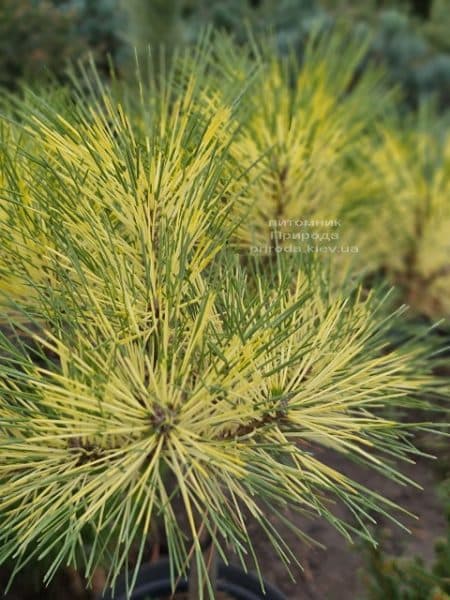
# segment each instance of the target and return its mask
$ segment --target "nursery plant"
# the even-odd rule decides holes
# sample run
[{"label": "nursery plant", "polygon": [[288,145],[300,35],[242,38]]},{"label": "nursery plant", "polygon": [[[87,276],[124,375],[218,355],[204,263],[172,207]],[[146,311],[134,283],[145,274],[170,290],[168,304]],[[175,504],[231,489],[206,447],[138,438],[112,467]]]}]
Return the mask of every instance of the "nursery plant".
[{"label": "nursery plant", "polygon": [[446,503],[446,510],[447,526],[436,541],[434,557],[431,565],[426,564],[422,557],[416,556],[412,559],[400,559],[384,554],[380,548],[369,547],[368,551],[367,572],[364,577],[370,600],[381,600],[387,597],[391,597],[400,600],[431,600],[438,599],[447,600],[450,596],[450,581],[448,576],[450,561],[449,494],[449,485],[448,480],[441,485],[443,498]]},{"label": "nursery plant", "polygon": [[[48,581],[62,564],[76,567],[91,584],[96,568],[105,568],[105,584],[113,587],[123,573],[130,598],[145,551],[163,539],[167,547],[173,593],[180,578],[189,577],[191,598],[215,598],[215,554],[226,563],[231,549],[244,568],[255,555],[247,521],[256,519],[288,570],[297,560],[270,521],[273,515],[285,520],[284,507],[329,520],[348,539],[357,534],[371,541],[369,525],[380,512],[402,525],[395,505],[375,490],[369,490],[327,464],[318,451],[326,447],[402,483],[412,483],[398,470],[397,459],[411,460],[417,452],[412,442],[413,428],[386,416],[386,408],[420,407],[440,389],[431,372],[426,341],[409,339],[394,347],[385,336],[403,309],[386,318],[379,293],[363,293],[356,285],[331,289],[321,261],[295,254],[280,254],[270,261],[235,253],[235,240],[258,201],[262,198],[260,222],[272,217],[268,189],[276,176],[262,168],[249,178],[250,162],[266,161],[266,149],[257,136],[257,123],[242,133],[239,113],[244,97],[225,103],[227,96],[208,86],[211,53],[205,49],[176,58],[168,71],[159,70],[149,85],[141,81],[137,103],[128,105],[98,80],[81,79],[67,112],[36,96],[16,105],[17,125],[4,116],[0,205],[0,267],[4,329],[0,334],[0,564],[14,559],[14,576],[30,561],[45,561]],[[347,85],[333,88],[328,63],[339,46],[332,37],[331,46],[312,46],[304,59],[307,114],[314,116],[312,96],[320,97],[316,127],[336,109],[336,148],[331,151],[329,178],[334,173],[336,153],[345,150],[337,140],[348,129],[351,137],[364,127],[358,119],[358,102],[346,104],[357,124],[333,103],[334,94],[348,92],[350,73],[335,72]],[[310,161],[325,182],[325,169],[314,150],[314,133],[300,117],[296,126]],[[290,184],[300,193],[302,182],[305,172],[292,170]],[[333,502],[346,504],[349,520],[336,517]],[[250,160],[240,161],[246,147],[251,148],[250,131],[256,136]],[[283,71],[273,63],[273,84],[276,89]],[[306,196],[315,209],[315,185]],[[268,150],[277,142],[275,126]],[[282,149],[281,158],[288,160],[289,147]],[[289,117],[280,130],[289,133]],[[300,541],[308,537],[298,529]]]},{"label": "nursery plant", "polygon": [[430,104],[423,104],[420,110],[406,118],[385,121],[378,129],[378,135],[374,144],[369,144],[361,157],[368,182],[367,187],[376,210],[366,211],[367,227],[360,229],[360,244],[364,249],[364,255],[375,269],[380,269],[402,292],[403,300],[418,312],[432,318],[447,317],[450,313],[448,298],[450,275],[450,143],[448,121],[445,117],[437,118]]},{"label": "nursery plant", "polygon": [[[238,164],[248,165],[250,196],[256,199],[247,218],[238,231],[239,243],[245,247],[253,246],[266,253],[278,246],[294,246],[305,252],[319,239],[327,243],[339,239],[335,223],[341,220],[350,229],[356,218],[358,206],[347,202],[341,193],[342,184],[352,176],[352,159],[359,151],[361,141],[377,117],[389,109],[393,94],[386,88],[383,73],[373,66],[368,65],[369,39],[342,28],[328,30],[318,26],[310,34],[300,59],[294,51],[280,55],[273,39],[256,40],[244,49],[238,46],[229,38],[224,38],[213,58],[221,67],[213,72],[214,87],[226,89],[230,81],[250,81],[249,88],[240,105],[240,132],[229,151]],[[263,172],[260,177],[254,177],[254,165]],[[349,244],[350,239],[344,235],[339,246]]]},{"label": "nursery plant", "polygon": [[[4,215],[0,235],[2,242],[1,287],[18,301],[35,303],[36,293],[45,294],[48,286],[62,288],[51,281],[65,260],[57,243],[73,245],[72,252],[89,257],[82,272],[76,273],[75,264],[66,264],[74,280],[90,278],[98,302],[115,303],[115,318],[124,317],[129,311],[128,289],[133,290],[134,310],[139,306],[145,313],[154,299],[149,287],[156,290],[162,281],[171,280],[175,286],[194,281],[215,255],[231,221],[228,208],[237,190],[244,188],[237,177],[230,179],[228,161],[225,156],[234,129],[229,117],[234,107],[225,105],[211,118],[202,115],[198,94],[202,63],[188,65],[194,70],[188,78],[183,78],[183,94],[176,98],[178,67],[160,77],[159,96],[140,90],[139,113],[136,105],[130,107],[131,121],[124,110],[122,102],[97,79],[87,90],[80,85],[68,105],[57,111],[46,99],[28,98],[15,108],[24,118],[20,128],[23,134],[15,145],[11,139],[2,144],[3,176],[5,184],[1,209]],[[169,244],[167,237],[173,228],[182,230],[186,236],[177,238],[177,245]],[[23,135],[32,140],[34,152],[22,146]],[[118,245],[111,242],[111,236],[119,233],[123,241]],[[128,255],[129,263],[119,266],[122,251]],[[133,263],[133,255],[139,247],[143,258]],[[181,268],[190,274],[186,282],[180,275]],[[27,289],[14,285],[18,278]],[[154,254],[160,257],[159,264],[152,262]],[[98,278],[99,271],[110,276]],[[146,198],[146,203],[136,201],[140,198]],[[144,250],[153,247],[153,254]],[[161,196],[166,201],[159,206]],[[63,213],[65,229],[61,227]],[[124,287],[122,278],[129,280]],[[8,120],[3,130],[8,131]]]}]

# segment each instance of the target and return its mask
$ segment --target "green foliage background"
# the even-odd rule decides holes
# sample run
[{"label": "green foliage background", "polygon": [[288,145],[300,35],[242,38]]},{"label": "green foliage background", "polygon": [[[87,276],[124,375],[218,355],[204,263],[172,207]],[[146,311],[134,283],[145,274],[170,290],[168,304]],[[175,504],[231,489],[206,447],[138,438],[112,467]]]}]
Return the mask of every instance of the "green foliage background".
[{"label": "green foliage background", "polygon": [[42,77],[46,69],[61,76],[67,60],[76,60],[91,51],[104,73],[108,70],[108,54],[126,77],[130,67],[130,47],[136,47],[141,54],[150,43],[156,52],[161,43],[170,49],[181,43],[193,43],[206,24],[229,31],[239,40],[244,40],[248,26],[256,33],[269,27],[274,30],[281,50],[293,45],[301,52],[305,36],[318,20],[328,27],[336,18],[344,19],[358,31],[369,30],[373,33],[372,57],[377,62],[388,67],[392,82],[401,84],[409,103],[417,104],[419,98],[433,94],[438,96],[442,105],[450,100],[450,44],[448,34],[450,26],[450,11],[446,0],[434,0],[429,20],[421,19],[411,11],[411,3],[406,1],[360,2],[345,0],[262,0],[258,1],[222,0],[91,0],[3,0],[0,9],[0,84],[12,88],[22,79],[28,80]]}]

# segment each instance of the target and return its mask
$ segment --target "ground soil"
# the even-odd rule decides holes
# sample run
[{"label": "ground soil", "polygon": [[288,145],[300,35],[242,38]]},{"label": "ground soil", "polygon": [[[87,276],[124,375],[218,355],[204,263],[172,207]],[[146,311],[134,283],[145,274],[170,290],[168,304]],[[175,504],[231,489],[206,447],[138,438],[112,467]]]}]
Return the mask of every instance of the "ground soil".
[{"label": "ground soil", "polygon": [[[359,544],[350,544],[331,526],[319,519],[312,520],[287,509],[285,514],[325,548],[300,543],[288,527],[277,518],[273,518],[273,522],[285,541],[295,549],[303,569],[292,567],[296,582],[290,580],[282,563],[275,556],[264,536],[254,523],[249,526],[265,579],[285,593],[288,600],[362,600],[365,596],[363,579],[360,575],[364,565],[364,555]],[[344,459],[327,450],[322,450],[322,459],[328,464],[345,472],[358,481],[386,496],[416,515],[417,519],[403,515],[400,520],[411,530],[409,534],[384,518],[379,518],[376,527],[384,542],[384,548],[390,554],[397,556],[421,556],[427,563],[432,561],[435,539],[445,531],[444,511],[436,492],[437,476],[432,460],[421,459],[415,464],[403,464],[403,472],[421,485],[422,491],[409,486],[403,487],[357,465],[350,464]],[[70,570],[61,573],[47,591],[43,591],[36,581],[20,579],[6,596],[6,600],[92,600],[92,595],[83,591],[79,579]],[[344,507],[336,507],[336,513],[340,516],[346,516]],[[5,574],[0,573],[0,591],[5,580]]]},{"label": "ground soil", "polygon": [[[284,540],[297,550],[297,556],[303,569],[293,567],[294,582],[287,575],[281,561],[276,558],[255,524],[253,537],[256,553],[260,560],[264,578],[284,592],[288,600],[361,600],[365,598],[363,571],[365,556],[360,543],[349,544],[332,526],[319,519],[311,519],[291,513],[292,520],[306,533],[326,548],[299,543],[288,527],[274,517],[273,523],[282,534]],[[445,534],[446,523],[442,504],[436,493],[437,478],[431,460],[420,459],[415,465],[402,465],[402,471],[422,486],[423,491],[410,486],[403,487],[357,465],[352,464],[328,451],[323,450],[323,459],[327,464],[343,471],[362,484],[377,491],[416,515],[417,519],[400,514],[396,515],[411,532],[410,534],[383,517],[377,518],[376,533],[382,538],[384,551],[394,556],[421,556],[427,564],[433,560],[435,538]],[[348,516],[344,507],[337,507],[336,514],[343,517]]]}]

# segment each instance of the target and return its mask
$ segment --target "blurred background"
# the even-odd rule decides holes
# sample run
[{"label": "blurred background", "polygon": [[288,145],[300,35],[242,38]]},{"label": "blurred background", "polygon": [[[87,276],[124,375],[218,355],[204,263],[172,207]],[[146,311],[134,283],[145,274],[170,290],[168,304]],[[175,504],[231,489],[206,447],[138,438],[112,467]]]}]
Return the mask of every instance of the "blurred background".
[{"label": "blurred background", "polygon": [[388,69],[392,81],[403,86],[405,101],[414,106],[425,96],[436,94],[442,107],[450,102],[450,5],[449,0],[295,0],[0,0],[0,86],[13,90],[18,88],[23,81],[36,84],[48,77],[49,73],[63,81],[67,62],[82,60],[91,54],[101,72],[107,78],[111,62],[120,76],[125,78],[132,67],[133,47],[142,53],[149,44],[156,50],[162,43],[169,49],[176,44],[189,44],[194,42],[206,25],[216,26],[244,39],[249,26],[254,33],[271,28],[281,49],[292,46],[301,48],[302,41],[318,20],[331,25],[337,19],[345,19],[356,31],[371,31],[373,57]]}]

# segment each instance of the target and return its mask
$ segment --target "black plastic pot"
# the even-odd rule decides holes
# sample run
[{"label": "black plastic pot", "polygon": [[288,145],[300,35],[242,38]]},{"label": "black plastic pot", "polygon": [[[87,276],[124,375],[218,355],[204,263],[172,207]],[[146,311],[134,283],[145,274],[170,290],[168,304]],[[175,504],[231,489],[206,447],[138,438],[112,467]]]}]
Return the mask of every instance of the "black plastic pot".
[{"label": "black plastic pot", "polygon": [[[236,600],[286,600],[285,596],[268,584],[265,584],[265,594],[261,589],[258,579],[253,575],[245,573],[241,568],[220,563],[218,569],[217,587],[219,591],[225,592]],[[136,586],[129,600],[143,600],[149,597],[156,600],[160,597],[169,597],[171,592],[169,560],[165,559],[142,567],[137,579]],[[119,585],[114,595],[104,596],[105,600],[128,600],[123,587]],[[188,583],[186,579],[182,579],[177,588],[176,592],[186,592],[188,588]]]}]

